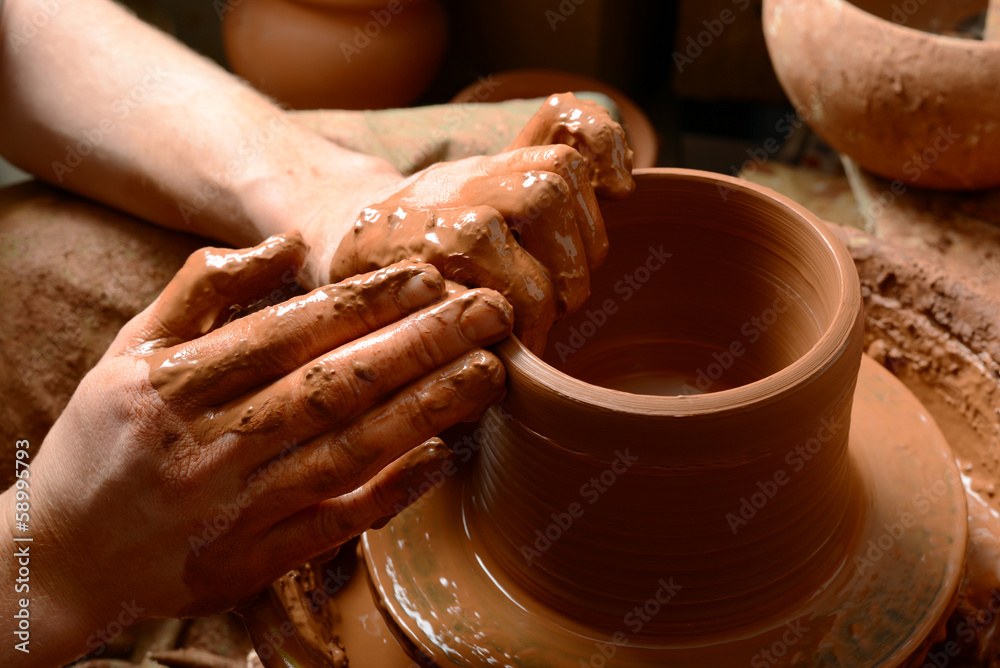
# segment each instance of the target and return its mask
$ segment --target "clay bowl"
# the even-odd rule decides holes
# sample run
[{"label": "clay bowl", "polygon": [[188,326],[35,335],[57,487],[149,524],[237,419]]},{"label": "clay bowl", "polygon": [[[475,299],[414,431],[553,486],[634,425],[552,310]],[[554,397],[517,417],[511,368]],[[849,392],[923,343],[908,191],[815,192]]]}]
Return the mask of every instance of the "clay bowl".
[{"label": "clay bowl", "polygon": [[601,93],[612,99],[620,112],[622,125],[625,130],[628,142],[634,153],[633,163],[636,168],[655,167],[658,157],[658,138],[651,122],[639,106],[619,90],[601,81],[580,75],[553,70],[541,70],[528,69],[509,71],[491,75],[491,80],[497,84],[487,97],[483,97],[482,85],[478,82],[471,84],[456,95],[450,102],[455,103],[496,102],[517,99],[543,98],[556,93],[590,91]]},{"label": "clay bowl", "polygon": [[406,106],[419,96],[437,72],[447,41],[446,17],[439,0],[423,0],[389,5],[385,2],[378,4],[360,0],[246,0],[232,4],[223,24],[223,44],[232,70],[259,90],[294,108],[301,109],[374,109]]},{"label": "clay bowl", "polygon": [[768,665],[904,665],[920,658],[955,601],[967,540],[965,494],[948,444],[919,402],[889,373],[863,356],[860,284],[851,257],[829,230],[808,211],[767,189],[721,175],[685,170],[639,170],[632,198],[602,205],[613,250],[593,281],[593,294],[586,307],[553,330],[545,356],[538,358],[512,337],[498,348],[508,372],[508,397],[486,414],[472,437],[480,456],[428,499],[361,539],[376,604],[411,656],[435,665],[515,665],[578,666],[581,659],[614,657],[615,666]]},{"label": "clay bowl", "polygon": [[767,46],[778,78],[797,111],[826,142],[874,174],[909,185],[942,189],[977,189],[1000,186],[1000,44],[926,32],[952,31],[986,9],[987,0],[929,1],[847,0],[764,0],[763,19]]}]

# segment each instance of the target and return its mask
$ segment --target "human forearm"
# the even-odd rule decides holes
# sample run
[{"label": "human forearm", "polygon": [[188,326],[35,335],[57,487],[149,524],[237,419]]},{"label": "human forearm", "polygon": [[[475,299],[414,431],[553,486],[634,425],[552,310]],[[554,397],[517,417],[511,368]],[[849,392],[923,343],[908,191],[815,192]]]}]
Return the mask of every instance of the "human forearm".
[{"label": "human forearm", "polygon": [[[0,132],[0,151],[14,163],[54,183],[165,226],[213,237],[237,245],[251,244],[272,233],[308,224],[311,217],[346,218],[339,209],[351,210],[366,202],[355,202],[361,191],[370,192],[399,176],[384,162],[342,149],[322,139],[228,73],[105,0],[64,0],[58,3],[35,0],[8,0],[3,7],[4,52],[0,64],[0,110],[6,121]],[[39,29],[30,22],[36,16],[49,17]]]},{"label": "human forearm", "polygon": [[0,664],[8,665],[49,667],[68,663],[87,650],[83,638],[96,627],[96,622],[88,626],[87,619],[91,611],[86,608],[70,605],[61,592],[58,597],[50,591],[52,583],[46,568],[52,566],[48,540],[34,531],[35,519],[31,522],[32,530],[29,534],[13,531],[16,487],[12,487],[0,495],[0,570],[4,589],[0,599],[0,635],[4,641],[0,648]]}]

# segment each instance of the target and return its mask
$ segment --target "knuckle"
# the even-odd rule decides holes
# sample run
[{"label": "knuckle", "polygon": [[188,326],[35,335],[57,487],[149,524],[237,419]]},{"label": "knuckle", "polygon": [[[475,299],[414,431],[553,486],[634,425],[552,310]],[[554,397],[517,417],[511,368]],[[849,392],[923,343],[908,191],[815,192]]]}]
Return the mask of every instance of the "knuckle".
[{"label": "knuckle", "polygon": [[575,164],[579,162],[583,161],[583,155],[575,148],[566,144],[555,144],[549,147],[550,158],[556,165],[569,165],[575,169]]},{"label": "knuckle", "polygon": [[437,388],[425,388],[412,398],[409,404],[406,418],[412,431],[419,434],[434,433],[439,430],[439,425],[442,421],[442,416],[447,406],[453,403],[454,398],[442,392]]},{"label": "knuckle", "polygon": [[212,266],[212,258],[220,253],[220,249],[213,247],[203,247],[190,254],[185,262],[185,266],[190,269],[209,270]]},{"label": "knuckle", "polygon": [[327,442],[316,445],[315,460],[316,480],[315,491],[324,496],[339,494],[356,488],[363,481],[364,471],[371,462],[371,456],[345,436],[341,435]]},{"label": "knuckle", "polygon": [[432,321],[436,326],[430,327],[427,323],[420,321],[415,321],[410,329],[405,346],[405,353],[412,358],[423,368],[433,368],[444,362],[446,357],[440,343],[440,336],[444,327],[450,326],[453,322],[449,319],[444,321]]},{"label": "knuckle", "polygon": [[459,226],[462,234],[472,237],[477,243],[488,243],[495,246],[505,244],[507,232],[505,221],[495,208],[482,206],[471,209],[468,215],[464,217]]},{"label": "knuckle", "polygon": [[335,365],[318,362],[309,367],[304,373],[301,382],[297,384],[298,398],[297,404],[302,405],[310,417],[319,424],[333,424],[338,423],[357,412],[360,406],[360,391],[355,374],[349,373]]},{"label": "knuckle", "polygon": [[563,201],[569,199],[571,192],[570,187],[566,179],[560,174],[556,172],[541,172],[539,176],[539,189],[549,197]]}]

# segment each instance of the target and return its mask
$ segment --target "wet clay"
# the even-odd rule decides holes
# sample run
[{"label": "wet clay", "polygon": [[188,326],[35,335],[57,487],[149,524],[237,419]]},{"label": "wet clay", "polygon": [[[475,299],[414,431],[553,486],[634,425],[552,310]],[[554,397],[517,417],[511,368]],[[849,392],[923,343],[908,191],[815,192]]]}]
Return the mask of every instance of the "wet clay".
[{"label": "wet clay", "polygon": [[[751,660],[795,628],[796,649],[779,662],[900,665],[923,652],[955,599],[965,546],[965,497],[946,442],[915,399],[894,378],[867,360],[854,396],[861,352],[861,294],[850,258],[829,232],[804,209],[732,179],[681,170],[656,170],[640,174],[636,197],[603,206],[615,252],[595,278],[591,302],[553,331],[544,363],[513,338],[498,347],[508,373],[508,397],[487,413],[476,434],[482,450],[471,474],[441,487],[429,501],[362,539],[378,603],[418,647],[437,661],[474,665],[485,656],[506,666],[529,660],[555,666],[576,666],[603,645],[615,648],[615,665],[731,665]],[[636,395],[614,389],[660,374],[670,381],[660,391],[709,378],[701,394]],[[887,524],[919,512],[920,531],[903,531],[890,553],[864,556]],[[588,383],[565,374],[576,355],[585,356]],[[918,512],[916,493],[934,488],[934,502]],[[646,344],[645,354],[621,358],[627,348]],[[900,639],[894,647],[877,640],[885,635]]]},{"label": "wet clay", "polygon": [[[207,247],[193,254],[167,286],[159,300],[158,318],[175,340],[189,340],[204,335],[226,321],[232,314],[231,307],[238,298],[256,300],[277,284],[290,285],[294,282],[306,250],[305,242],[297,230],[285,234],[277,235],[250,249],[230,249]],[[273,274],[278,266],[284,274],[283,281]]]},{"label": "wet clay", "polygon": [[[448,278],[470,287],[490,287],[502,293],[516,310],[515,332],[536,352],[543,348],[546,334],[555,320],[577,309],[588,296],[589,271],[601,265],[607,253],[607,241],[596,196],[619,198],[632,192],[631,155],[621,129],[598,104],[564,93],[549,98],[510,147],[528,149],[542,142],[531,159],[516,153],[485,163],[488,173],[480,177],[455,179],[448,165],[427,169],[387,200],[365,208],[331,259],[330,280],[336,280],[405,259],[433,264]],[[570,145],[582,151],[584,156],[557,146],[544,146],[553,142]]]},{"label": "wet clay", "polygon": [[933,34],[924,30],[948,31],[986,10],[986,0],[902,4],[888,0],[838,0],[804,4],[790,0],[767,0],[764,4],[764,28],[769,51],[778,79],[801,115],[824,141],[876,174],[909,186],[966,190],[1000,186],[1000,89],[994,84],[1000,70],[1000,44]]},{"label": "wet clay", "polygon": [[957,608],[949,620],[947,638],[935,651],[952,642],[963,658],[979,665],[997,652],[996,615],[982,613],[1000,606],[993,598],[1000,585],[1000,557],[995,538],[1000,535],[998,522],[1000,471],[997,453],[1000,448],[1000,371],[1000,305],[990,295],[978,293],[932,260],[846,227],[830,225],[851,251],[861,278],[866,305],[866,344],[868,353],[905,383],[927,408],[946,435],[961,468],[969,506],[969,542],[966,573],[961,586]]},{"label": "wet clay", "polygon": [[[342,242],[331,264],[331,280],[406,259],[434,264],[445,276],[467,286],[494,285],[512,305],[537,303],[541,307],[531,311],[520,310],[515,326],[517,332],[548,331],[557,316],[555,303],[544,298],[552,289],[546,269],[518,245],[510,230],[496,210],[488,207],[430,211],[426,210],[408,211],[391,207],[366,208],[350,234]],[[502,284],[492,280],[493,275],[502,277]],[[489,273],[483,267],[492,267]]]},{"label": "wet clay", "polygon": [[657,165],[659,144],[656,132],[650,120],[639,106],[619,90],[599,80],[573,73],[554,70],[524,69],[507,71],[490,75],[488,80],[496,84],[489,90],[485,90],[481,80],[469,85],[452,98],[452,103],[497,102],[545,96],[555,91],[597,92],[612,100],[619,113],[621,123],[629,146],[634,152],[632,159],[634,168],[648,168]]},{"label": "wet clay", "polygon": [[1000,448],[1000,318],[1000,305],[990,296],[974,291],[936,264],[886,242],[841,226],[831,226],[849,247],[861,277],[866,305],[866,350],[899,377],[932,412],[948,438],[973,491],[982,496],[996,510],[1000,511],[1000,463],[997,453]]},{"label": "wet clay", "polygon": [[[200,342],[157,351],[148,357],[151,384],[166,400],[184,405],[193,391],[215,396],[239,396],[223,403],[208,402],[208,408],[193,421],[201,442],[209,443],[225,433],[261,433],[281,429],[285,438],[296,438],[288,424],[300,425],[302,439],[343,423],[391,390],[392,375],[381,372],[393,364],[399,349],[385,345],[385,335],[354,340],[407,304],[413,280],[434,294],[444,294],[444,282],[438,275],[425,273],[425,265],[395,265],[324,287],[305,295],[271,306],[229,324],[223,346]],[[411,315],[412,327],[429,328],[431,322],[470,322],[484,310],[497,310],[511,319],[510,308],[497,294],[482,291],[460,293]],[[448,369],[447,382],[432,391],[448,395],[421,400],[430,408],[447,406],[453,393],[468,397],[489,389],[492,370],[473,359],[463,360],[460,368]],[[336,374],[348,369],[364,383],[353,413],[345,414],[343,408],[333,404],[327,389],[337,384]],[[332,332],[327,338],[348,341],[308,367],[295,368],[312,361],[301,354],[311,346],[297,346],[299,358],[288,347],[288,340],[324,339],[323,331]],[[274,368],[275,382],[260,389],[231,387],[264,362],[273,358],[282,360],[287,368]],[[196,287],[208,283],[193,262],[191,272],[181,274],[173,286],[179,293],[205,295],[213,307],[220,301],[215,293]],[[209,308],[201,323],[212,321],[218,308]],[[470,330],[469,341],[477,341],[481,336]],[[252,254],[246,261],[257,262],[260,255]],[[197,314],[201,307],[187,306]]]},{"label": "wet clay", "polygon": [[576,98],[571,92],[550,96],[535,115],[531,118],[507,149],[513,149],[552,144],[565,144],[577,149],[594,167],[591,176],[591,182],[595,190],[603,196],[611,198],[621,198],[632,192],[630,188],[634,154],[626,142],[625,133],[621,125],[604,123],[599,120],[604,114],[603,109],[594,101]]},{"label": "wet clay", "polygon": [[321,598],[312,594],[322,587],[322,563],[308,562],[272,584],[271,591],[280,601],[289,621],[295,626],[297,638],[307,651],[317,654],[325,664],[339,668],[348,665],[346,654],[338,643],[338,638],[332,629],[339,617],[336,604],[328,598]]}]

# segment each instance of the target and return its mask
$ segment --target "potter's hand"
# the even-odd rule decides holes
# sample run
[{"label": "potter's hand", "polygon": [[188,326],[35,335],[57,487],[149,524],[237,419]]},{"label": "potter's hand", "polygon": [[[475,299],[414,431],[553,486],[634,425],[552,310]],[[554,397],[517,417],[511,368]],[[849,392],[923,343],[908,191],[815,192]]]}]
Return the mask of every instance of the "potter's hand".
[{"label": "potter's hand", "polygon": [[599,196],[614,199],[625,197],[635,189],[631,174],[634,155],[628,146],[622,126],[613,121],[605,108],[592,100],[580,99],[571,93],[564,93],[550,96],[539,110],[529,121],[510,145],[507,150],[550,144],[564,144],[577,149],[588,160],[592,186]]},{"label": "potter's hand", "polygon": [[504,394],[504,372],[498,359],[477,347],[493,344],[511,333],[511,307],[493,290],[472,290],[445,298],[445,281],[432,265],[399,264],[323,288],[224,324],[234,305],[252,303],[294,277],[307,252],[300,235],[272,237],[252,250],[205,249],[194,254],[154,304],[126,325],[100,363],[84,379],[32,464],[32,587],[84,618],[85,635],[115,619],[123,599],[141,608],[146,616],[185,616],[230,608],[296,565],[328,551],[402,508],[423,474],[450,453],[434,435],[456,422],[473,419]]},{"label": "potter's hand", "polygon": [[[330,263],[331,281],[406,259],[433,263],[447,278],[469,286],[489,287],[501,292],[515,309],[515,332],[533,351],[540,352],[553,321],[578,308],[589,295],[589,272],[603,262],[609,245],[595,193],[621,198],[635,188],[631,176],[631,152],[625,145],[621,128],[596,104],[586,104],[569,94],[551,97],[517,140],[520,147],[495,156],[475,157],[431,166],[383,193],[379,202],[363,209],[353,227],[339,244]],[[571,141],[578,149],[565,144],[529,146],[536,139],[541,142]]]}]

